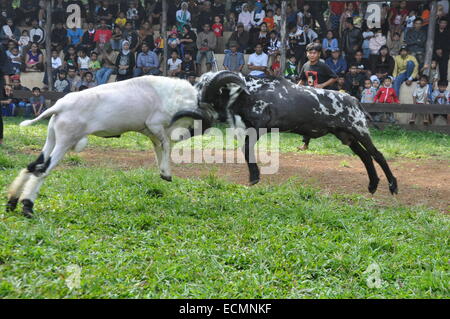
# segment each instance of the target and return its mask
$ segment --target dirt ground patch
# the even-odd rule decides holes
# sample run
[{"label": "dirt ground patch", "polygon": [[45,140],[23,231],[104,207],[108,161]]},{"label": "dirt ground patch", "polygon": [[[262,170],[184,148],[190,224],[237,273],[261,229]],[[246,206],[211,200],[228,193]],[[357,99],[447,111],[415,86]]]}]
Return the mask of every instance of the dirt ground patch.
[{"label": "dirt ground patch", "polygon": [[[363,195],[368,198],[372,198],[381,205],[386,206],[394,205],[398,202],[409,206],[422,205],[435,208],[448,214],[450,207],[450,167],[448,161],[442,160],[390,159],[389,163],[399,183],[399,195],[394,197],[390,195],[386,179],[380,167],[376,166],[381,180],[376,194],[372,195],[367,191],[368,177],[362,162],[356,157],[348,156],[330,156],[295,153],[280,154],[280,167],[278,173],[273,175],[262,175],[260,184],[265,185],[269,184],[274,185],[283,183],[292,178],[296,178],[307,185],[315,186],[321,188],[324,193],[357,194]],[[156,167],[154,151],[102,150],[95,150],[88,150],[80,154],[85,163],[90,166],[103,166],[124,169],[130,169],[140,167]],[[183,178],[203,177],[213,172],[218,176],[230,182],[242,184],[248,184],[248,173],[246,164],[238,163],[234,164],[174,164],[172,175]]]}]

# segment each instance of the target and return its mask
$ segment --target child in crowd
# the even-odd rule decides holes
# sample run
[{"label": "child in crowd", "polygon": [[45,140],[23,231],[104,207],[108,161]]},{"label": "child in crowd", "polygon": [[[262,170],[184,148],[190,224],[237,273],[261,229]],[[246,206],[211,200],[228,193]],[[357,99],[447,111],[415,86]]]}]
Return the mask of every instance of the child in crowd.
[{"label": "child in crowd", "polygon": [[167,38],[168,47],[170,51],[168,52],[174,51],[179,52],[180,38],[179,40],[177,31],[172,31],[170,34],[168,40]]},{"label": "child in crowd", "polygon": [[56,92],[65,93],[69,93],[70,91],[70,84],[68,80],[66,78],[67,74],[65,70],[61,70],[58,72],[58,76],[54,84],[54,89]]},{"label": "child in crowd", "polygon": [[78,69],[78,58],[76,54],[75,49],[72,45],[68,49],[64,59],[64,69],[68,70],[67,69],[72,67],[76,69]]},{"label": "child in crowd", "polygon": [[137,23],[139,19],[139,12],[137,7],[136,9],[136,3],[133,1],[129,3],[129,8],[126,15],[127,21],[131,21],[132,22],[134,27],[136,28],[137,27]]},{"label": "child in crowd", "polygon": [[273,62],[270,67],[269,71],[271,75],[277,77],[281,76],[281,55],[278,53],[277,53],[274,58]]},{"label": "child in crowd", "polygon": [[193,59],[192,54],[190,51],[186,51],[184,57],[181,68],[180,78],[186,79],[190,80],[188,79],[193,76],[195,79],[196,73],[197,75],[196,65]]},{"label": "child in crowd", "polygon": [[408,30],[412,29],[414,25],[414,22],[416,18],[416,12],[415,10],[411,10],[405,20],[405,28],[406,26],[405,32],[408,32]]},{"label": "child in crowd", "polygon": [[[386,77],[384,80],[383,85],[378,91],[375,97],[374,102],[377,103],[386,103],[390,104],[395,103],[399,103],[399,100],[395,91],[393,87],[392,86],[392,77],[390,76],[391,77]],[[391,123],[395,123],[395,121],[393,113],[385,113],[386,121],[390,122]]]},{"label": "child in crowd", "polygon": [[282,8],[278,7],[274,15],[274,23],[276,27],[276,29],[279,33],[281,30],[281,9]]},{"label": "child in crowd", "polygon": [[285,78],[289,79],[295,83],[297,83],[298,82],[299,74],[297,67],[297,63],[295,55],[291,55],[288,59],[287,64],[286,62],[285,75],[284,73]]},{"label": "child in crowd", "polygon": [[372,75],[370,78],[370,79],[372,83],[372,87],[378,92],[378,91],[380,87],[380,80],[376,75]]},{"label": "child in crowd", "polygon": [[83,77],[85,73],[89,71],[90,58],[87,56],[85,51],[81,49],[81,50],[78,51],[78,57],[77,62],[78,64],[81,77]]},{"label": "child in crowd", "polygon": [[121,28],[123,28],[125,25],[127,21],[127,19],[124,12],[119,12],[119,14],[116,20],[115,21],[115,26],[117,26]]},{"label": "child in crowd", "polygon": [[96,72],[100,69],[101,69],[101,64],[99,60],[98,62],[98,55],[95,51],[91,53],[89,65],[89,72],[91,72],[94,76],[95,79]]},{"label": "child in crowd", "polygon": [[10,59],[12,63],[13,71],[14,69],[14,74],[20,74],[20,73],[22,69],[22,63],[23,59],[17,47],[15,47],[10,50],[12,51],[7,51],[7,54]]},{"label": "child in crowd", "polygon": [[336,90],[342,93],[347,93],[347,91],[345,89],[345,80],[344,76],[340,75],[339,74],[337,79],[336,86]]},{"label": "child in crowd", "polygon": [[29,46],[31,41],[28,30],[24,30],[23,29],[22,34],[18,42],[19,48],[21,52],[25,52],[28,47]]},{"label": "child in crowd", "polygon": [[[212,26],[212,30],[217,39],[216,45],[216,49],[223,47],[223,34],[224,28],[221,22],[221,20],[220,16],[215,16],[214,19],[214,23]],[[217,50],[216,53],[219,53]]]},{"label": "child in crowd", "polygon": [[83,80],[82,78],[81,86],[85,86],[87,88],[91,88],[97,86],[97,84],[92,73],[90,72],[86,72],[84,75]]},{"label": "child in crowd", "polygon": [[35,87],[31,90],[33,95],[30,99],[30,102],[32,106],[34,116],[36,117],[40,115],[44,110],[45,112],[45,99],[43,95],[41,95],[41,91],[39,87]]},{"label": "child in crowd", "polygon": [[183,62],[178,58],[178,54],[177,51],[172,51],[171,55],[171,59],[169,59],[167,63],[169,68],[168,71],[168,76],[170,77],[174,77],[179,76],[177,75],[181,73],[181,66]]},{"label": "child in crowd", "polygon": [[233,32],[236,30],[237,24],[236,14],[234,12],[230,12],[225,23],[224,24],[224,31],[229,32]]},{"label": "child in crowd", "polygon": [[[438,89],[434,90],[431,96],[431,99],[432,103],[437,104],[450,104],[450,93],[447,89],[448,85],[448,81],[446,80],[439,80],[438,83]],[[436,115],[436,117],[439,116],[447,117],[447,122],[450,123],[450,115],[447,115],[443,114],[441,115]]]},{"label": "child in crowd", "polygon": [[377,94],[377,90],[372,86],[372,83],[370,79],[366,79],[364,82],[364,88],[362,92],[361,93],[361,103],[373,103],[376,95]]},{"label": "child in crowd", "polygon": [[[428,78],[426,75],[422,75],[419,80],[418,84],[414,90],[413,95],[413,103],[416,104],[428,104],[429,97],[429,93]],[[429,114],[424,114],[424,118],[423,123],[425,125],[431,124],[431,115]],[[416,119],[417,115],[418,114],[414,113],[411,116],[409,123],[411,124],[415,124]]]},{"label": "child in crowd", "polygon": [[276,28],[274,16],[273,17],[274,13],[273,10],[268,9],[266,13],[266,17],[262,21],[266,23],[269,33],[270,32]]}]

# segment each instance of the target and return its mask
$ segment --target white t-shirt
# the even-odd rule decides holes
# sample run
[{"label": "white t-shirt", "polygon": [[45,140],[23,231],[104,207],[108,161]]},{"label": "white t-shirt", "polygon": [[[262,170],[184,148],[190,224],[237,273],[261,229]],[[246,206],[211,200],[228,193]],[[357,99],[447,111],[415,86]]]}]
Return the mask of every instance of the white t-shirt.
[{"label": "white t-shirt", "polygon": [[[263,52],[262,54],[258,55],[255,53],[249,56],[248,65],[253,64],[251,65],[258,66],[262,66],[267,67],[268,65],[268,55]],[[262,71],[261,71],[254,70],[250,72],[250,75],[255,76],[259,76],[265,73]]]},{"label": "white t-shirt", "polygon": [[87,56],[83,58],[79,57],[78,58],[78,64],[80,69],[89,69],[90,58]]},{"label": "white t-shirt", "polygon": [[169,68],[170,71],[178,69],[178,66],[182,64],[182,60],[178,59],[177,58],[174,62],[172,58],[168,60],[168,64]]},{"label": "white t-shirt", "polygon": [[53,70],[54,69],[58,69],[61,65],[62,67],[62,62],[60,57],[53,58],[52,56],[51,61]]}]

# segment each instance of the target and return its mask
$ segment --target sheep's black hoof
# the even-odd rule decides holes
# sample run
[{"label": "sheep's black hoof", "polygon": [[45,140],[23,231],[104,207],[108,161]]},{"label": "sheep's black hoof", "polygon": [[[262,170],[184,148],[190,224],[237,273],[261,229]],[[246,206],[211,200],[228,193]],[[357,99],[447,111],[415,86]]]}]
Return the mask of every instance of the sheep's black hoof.
[{"label": "sheep's black hoof", "polygon": [[392,182],[389,185],[389,189],[392,195],[398,194],[398,187],[396,178],[393,178]]},{"label": "sheep's black hoof", "polygon": [[258,184],[260,182],[260,178],[259,177],[256,179],[250,180],[250,186],[252,186]]},{"label": "sheep's black hoof", "polygon": [[11,212],[15,211],[15,210],[17,207],[18,202],[18,198],[12,198],[10,199],[9,199],[6,206],[6,210],[7,212]]},{"label": "sheep's black hoof", "polygon": [[32,201],[28,200],[22,200],[23,208],[22,212],[25,217],[30,219],[34,217],[34,213],[33,208],[34,204]]},{"label": "sheep's black hoof", "polygon": [[172,182],[172,177],[170,176],[165,176],[161,174],[160,177],[164,180],[170,182]]},{"label": "sheep's black hoof", "polygon": [[379,183],[379,179],[377,179],[377,180],[370,183],[368,187],[368,191],[372,194],[374,194],[376,191]]}]

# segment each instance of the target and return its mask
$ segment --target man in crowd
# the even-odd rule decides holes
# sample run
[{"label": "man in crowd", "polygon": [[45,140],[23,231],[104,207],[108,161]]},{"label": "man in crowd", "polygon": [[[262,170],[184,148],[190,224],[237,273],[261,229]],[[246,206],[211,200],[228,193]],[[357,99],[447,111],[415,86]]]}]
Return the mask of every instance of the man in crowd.
[{"label": "man in crowd", "polygon": [[245,64],[244,56],[242,52],[238,52],[238,44],[235,42],[231,42],[230,45],[230,51],[227,52],[224,59],[223,65],[225,70],[227,70],[239,73],[243,71],[242,70]]},{"label": "man in crowd", "polygon": [[[420,65],[423,65],[424,60],[425,56],[425,51],[427,36],[426,31],[422,29],[422,25],[423,21],[421,18],[416,18],[414,22],[414,28],[407,31],[405,37],[405,41],[407,48],[412,54],[416,58]],[[447,39],[448,42],[450,39]]]},{"label": "man in crowd", "polygon": [[400,87],[404,81],[409,86],[411,85],[413,80],[417,77],[419,70],[419,66],[418,62],[415,57],[409,54],[407,47],[402,47],[400,50],[399,55],[395,57],[395,65],[393,75],[395,78],[393,85],[395,91],[398,97],[400,94]]},{"label": "man in crowd", "polygon": [[210,24],[203,24],[203,31],[198,34],[197,39],[197,44],[198,50],[196,62],[197,66],[197,71],[200,72],[201,68],[201,62],[204,55],[206,58],[207,72],[211,71],[214,60],[213,52],[216,47],[217,39],[213,32],[210,29]]},{"label": "man in crowd", "polygon": [[134,78],[142,75],[160,75],[159,64],[159,59],[155,52],[149,50],[148,44],[144,43],[142,45],[142,52],[138,54],[136,66],[137,66],[134,72]]},{"label": "man in crowd", "polygon": [[255,48],[255,53],[249,56],[248,64],[248,68],[250,71],[249,75],[257,77],[265,77],[268,66],[268,55],[263,52],[263,48],[261,44],[257,44]]}]

